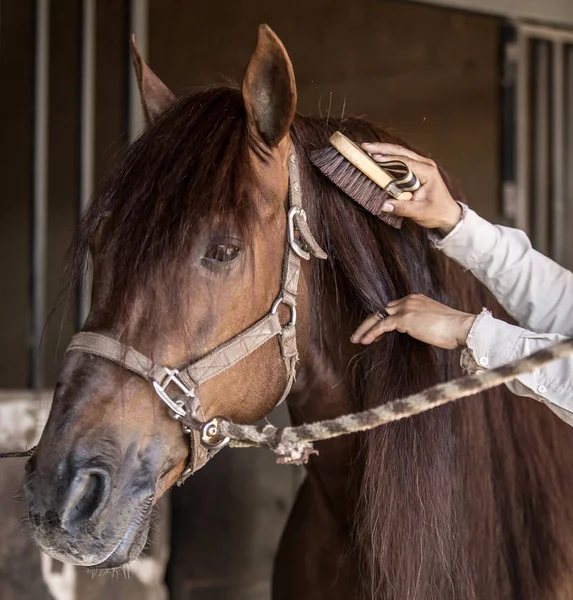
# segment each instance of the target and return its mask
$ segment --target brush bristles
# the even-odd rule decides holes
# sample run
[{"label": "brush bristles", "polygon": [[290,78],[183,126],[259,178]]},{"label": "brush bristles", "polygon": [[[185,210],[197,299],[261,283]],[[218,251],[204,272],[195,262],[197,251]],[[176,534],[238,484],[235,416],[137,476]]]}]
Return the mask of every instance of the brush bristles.
[{"label": "brush bristles", "polygon": [[382,211],[383,204],[389,197],[388,193],[360,171],[333,147],[329,146],[323,149],[317,150],[310,153],[310,159],[316,167],[342,191],[366,210],[388,224],[396,228],[400,228],[402,224],[402,218]]}]

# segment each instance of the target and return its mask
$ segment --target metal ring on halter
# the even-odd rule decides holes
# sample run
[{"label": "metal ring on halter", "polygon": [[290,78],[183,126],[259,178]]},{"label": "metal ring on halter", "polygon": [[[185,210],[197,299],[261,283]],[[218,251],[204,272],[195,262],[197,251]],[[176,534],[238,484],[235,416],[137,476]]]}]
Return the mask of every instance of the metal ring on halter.
[{"label": "metal ring on halter", "polygon": [[228,444],[231,438],[222,436],[219,432],[219,425],[222,421],[229,423],[229,420],[221,416],[216,416],[202,424],[200,432],[200,441],[203,446],[209,449],[218,449]]},{"label": "metal ring on halter", "polygon": [[153,387],[158,395],[171,410],[175,419],[178,420],[186,416],[187,412],[184,401],[182,400],[174,400],[167,394],[166,389],[171,383],[175,384],[182,391],[184,395],[191,398],[195,397],[194,390],[188,388],[179,378],[179,370],[164,368],[167,375],[161,383],[156,380],[152,380]]},{"label": "metal ring on halter", "polygon": [[297,255],[305,260],[310,260],[310,254],[302,248],[295,234],[295,226],[294,219],[298,214],[306,223],[307,219],[305,211],[299,206],[292,206],[288,213],[288,241],[291,248]]},{"label": "metal ring on halter", "polygon": [[296,324],[297,316],[296,307],[288,302],[286,302],[282,296],[279,296],[272,305],[270,313],[273,315],[277,313],[278,309],[281,304],[284,304],[290,308],[291,314],[289,322],[286,326],[287,328]]}]

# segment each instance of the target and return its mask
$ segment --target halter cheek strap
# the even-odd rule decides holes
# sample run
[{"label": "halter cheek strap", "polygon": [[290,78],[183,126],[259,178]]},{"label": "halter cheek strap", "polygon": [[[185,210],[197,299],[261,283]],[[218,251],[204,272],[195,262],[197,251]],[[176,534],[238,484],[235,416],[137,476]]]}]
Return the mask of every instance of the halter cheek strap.
[{"label": "halter cheek strap", "polygon": [[[190,434],[190,447],[189,465],[178,481],[179,484],[205,464],[229,439],[222,439],[216,435],[217,427],[212,428],[211,422],[206,422],[201,404],[195,392],[203,383],[234,366],[269,340],[277,336],[287,375],[286,386],[278,405],[286,398],[295,379],[298,354],[296,335],[296,304],[301,266],[301,259],[308,260],[311,255],[323,259],[327,257],[310,232],[302,205],[300,178],[295,152],[293,147],[289,162],[289,208],[287,218],[287,237],[283,265],[280,293],[267,315],[239,334],[198,360],[176,369],[160,365],[133,348],[102,334],[83,331],[73,337],[67,351],[83,352],[107,359],[125,368],[152,383],[159,397],[169,408],[173,417],[181,421],[184,432]],[[283,328],[277,311],[282,303],[290,308],[290,321]],[[168,390],[175,390],[177,395],[171,396]]]}]

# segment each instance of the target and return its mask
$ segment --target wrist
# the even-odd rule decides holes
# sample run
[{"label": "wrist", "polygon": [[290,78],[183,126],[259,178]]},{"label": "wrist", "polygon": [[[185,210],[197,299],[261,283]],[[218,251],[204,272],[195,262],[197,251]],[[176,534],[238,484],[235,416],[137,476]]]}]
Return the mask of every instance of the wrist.
[{"label": "wrist", "polygon": [[439,231],[442,236],[446,236],[457,226],[460,221],[462,217],[463,212],[461,206],[457,202],[453,201],[452,205],[449,206],[443,219],[438,228]]},{"label": "wrist", "polygon": [[472,314],[463,314],[461,317],[460,322],[457,333],[456,340],[459,347],[464,347],[467,345],[467,341],[468,335],[478,315]]}]

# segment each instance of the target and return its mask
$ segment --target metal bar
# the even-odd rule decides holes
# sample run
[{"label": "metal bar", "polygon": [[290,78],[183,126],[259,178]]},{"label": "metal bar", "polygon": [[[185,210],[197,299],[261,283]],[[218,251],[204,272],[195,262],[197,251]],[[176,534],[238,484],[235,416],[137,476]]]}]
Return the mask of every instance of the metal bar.
[{"label": "metal bar", "polygon": [[517,186],[515,216],[515,226],[529,233],[529,208],[530,204],[529,183],[530,145],[529,133],[530,129],[530,101],[529,97],[530,67],[529,55],[530,39],[518,28],[517,37],[517,72],[516,76],[517,84],[516,120],[517,124],[517,155],[516,176]]},{"label": "metal bar", "polygon": [[[566,139],[565,168],[567,177],[565,194],[566,208],[566,222],[570,227],[573,222],[573,44],[567,47],[566,62],[566,98],[565,105],[567,113],[566,116]],[[567,258],[565,265],[568,269],[573,269],[573,243],[570,231],[568,233],[568,249]]]},{"label": "metal bar", "polygon": [[[135,34],[138,47],[143,57],[148,58],[148,0],[129,0],[129,17],[128,21],[131,34]],[[131,57],[129,57],[128,64],[129,76],[128,99],[128,139],[130,143],[139,135],[144,128],[145,124],[136,78],[131,63]]]},{"label": "metal bar", "polygon": [[549,220],[550,210],[549,206],[550,182],[550,126],[549,122],[550,90],[550,42],[543,40],[538,40],[532,45],[535,50],[534,66],[535,78],[534,95],[535,99],[533,120],[534,134],[534,146],[532,150],[535,156],[532,167],[534,177],[533,186],[532,211],[533,215],[532,232],[532,241],[537,250],[545,254],[549,254]]},{"label": "metal bar", "polygon": [[406,0],[406,1],[440,6],[450,8],[470,11],[472,13],[482,13],[496,15],[506,18],[523,19],[569,26],[573,25],[573,12],[571,8],[571,0]]},{"label": "metal bar", "polygon": [[[82,7],[81,52],[80,90],[81,107],[80,114],[80,141],[79,214],[81,216],[87,205],[91,196],[94,184],[95,146],[95,85],[96,63],[96,0],[83,0]],[[78,293],[77,329],[81,329],[89,312],[91,295],[92,270],[90,266],[80,282]]]},{"label": "metal bar", "polygon": [[516,37],[516,29],[514,24],[503,24],[501,39],[502,68],[501,103],[501,126],[502,132],[500,139],[502,190],[502,206],[503,224],[510,226],[515,225],[516,208],[517,204],[516,171],[516,138],[517,134],[516,111],[516,83],[518,64],[518,59]]},{"label": "metal bar", "polygon": [[564,130],[565,124],[564,120],[565,110],[564,95],[565,91],[564,82],[564,45],[560,42],[555,42],[553,46],[553,54],[552,93],[553,97],[552,118],[552,137],[553,141],[552,154],[552,223],[551,250],[552,256],[559,264],[564,262],[566,251],[566,241],[569,237],[569,233],[565,219],[565,139]]},{"label": "metal bar", "polygon": [[36,390],[44,386],[44,373],[43,354],[41,348],[42,335],[46,316],[46,268],[47,246],[48,160],[49,72],[49,18],[50,4],[49,0],[36,0],[35,85],[33,155],[32,237],[31,299],[30,370],[29,374],[30,386]]},{"label": "metal bar", "polygon": [[[523,32],[531,37],[536,37],[556,42],[573,43],[573,30],[556,28],[540,25],[522,23],[520,26]],[[573,10],[572,8],[571,13],[572,25],[573,23]]]}]

